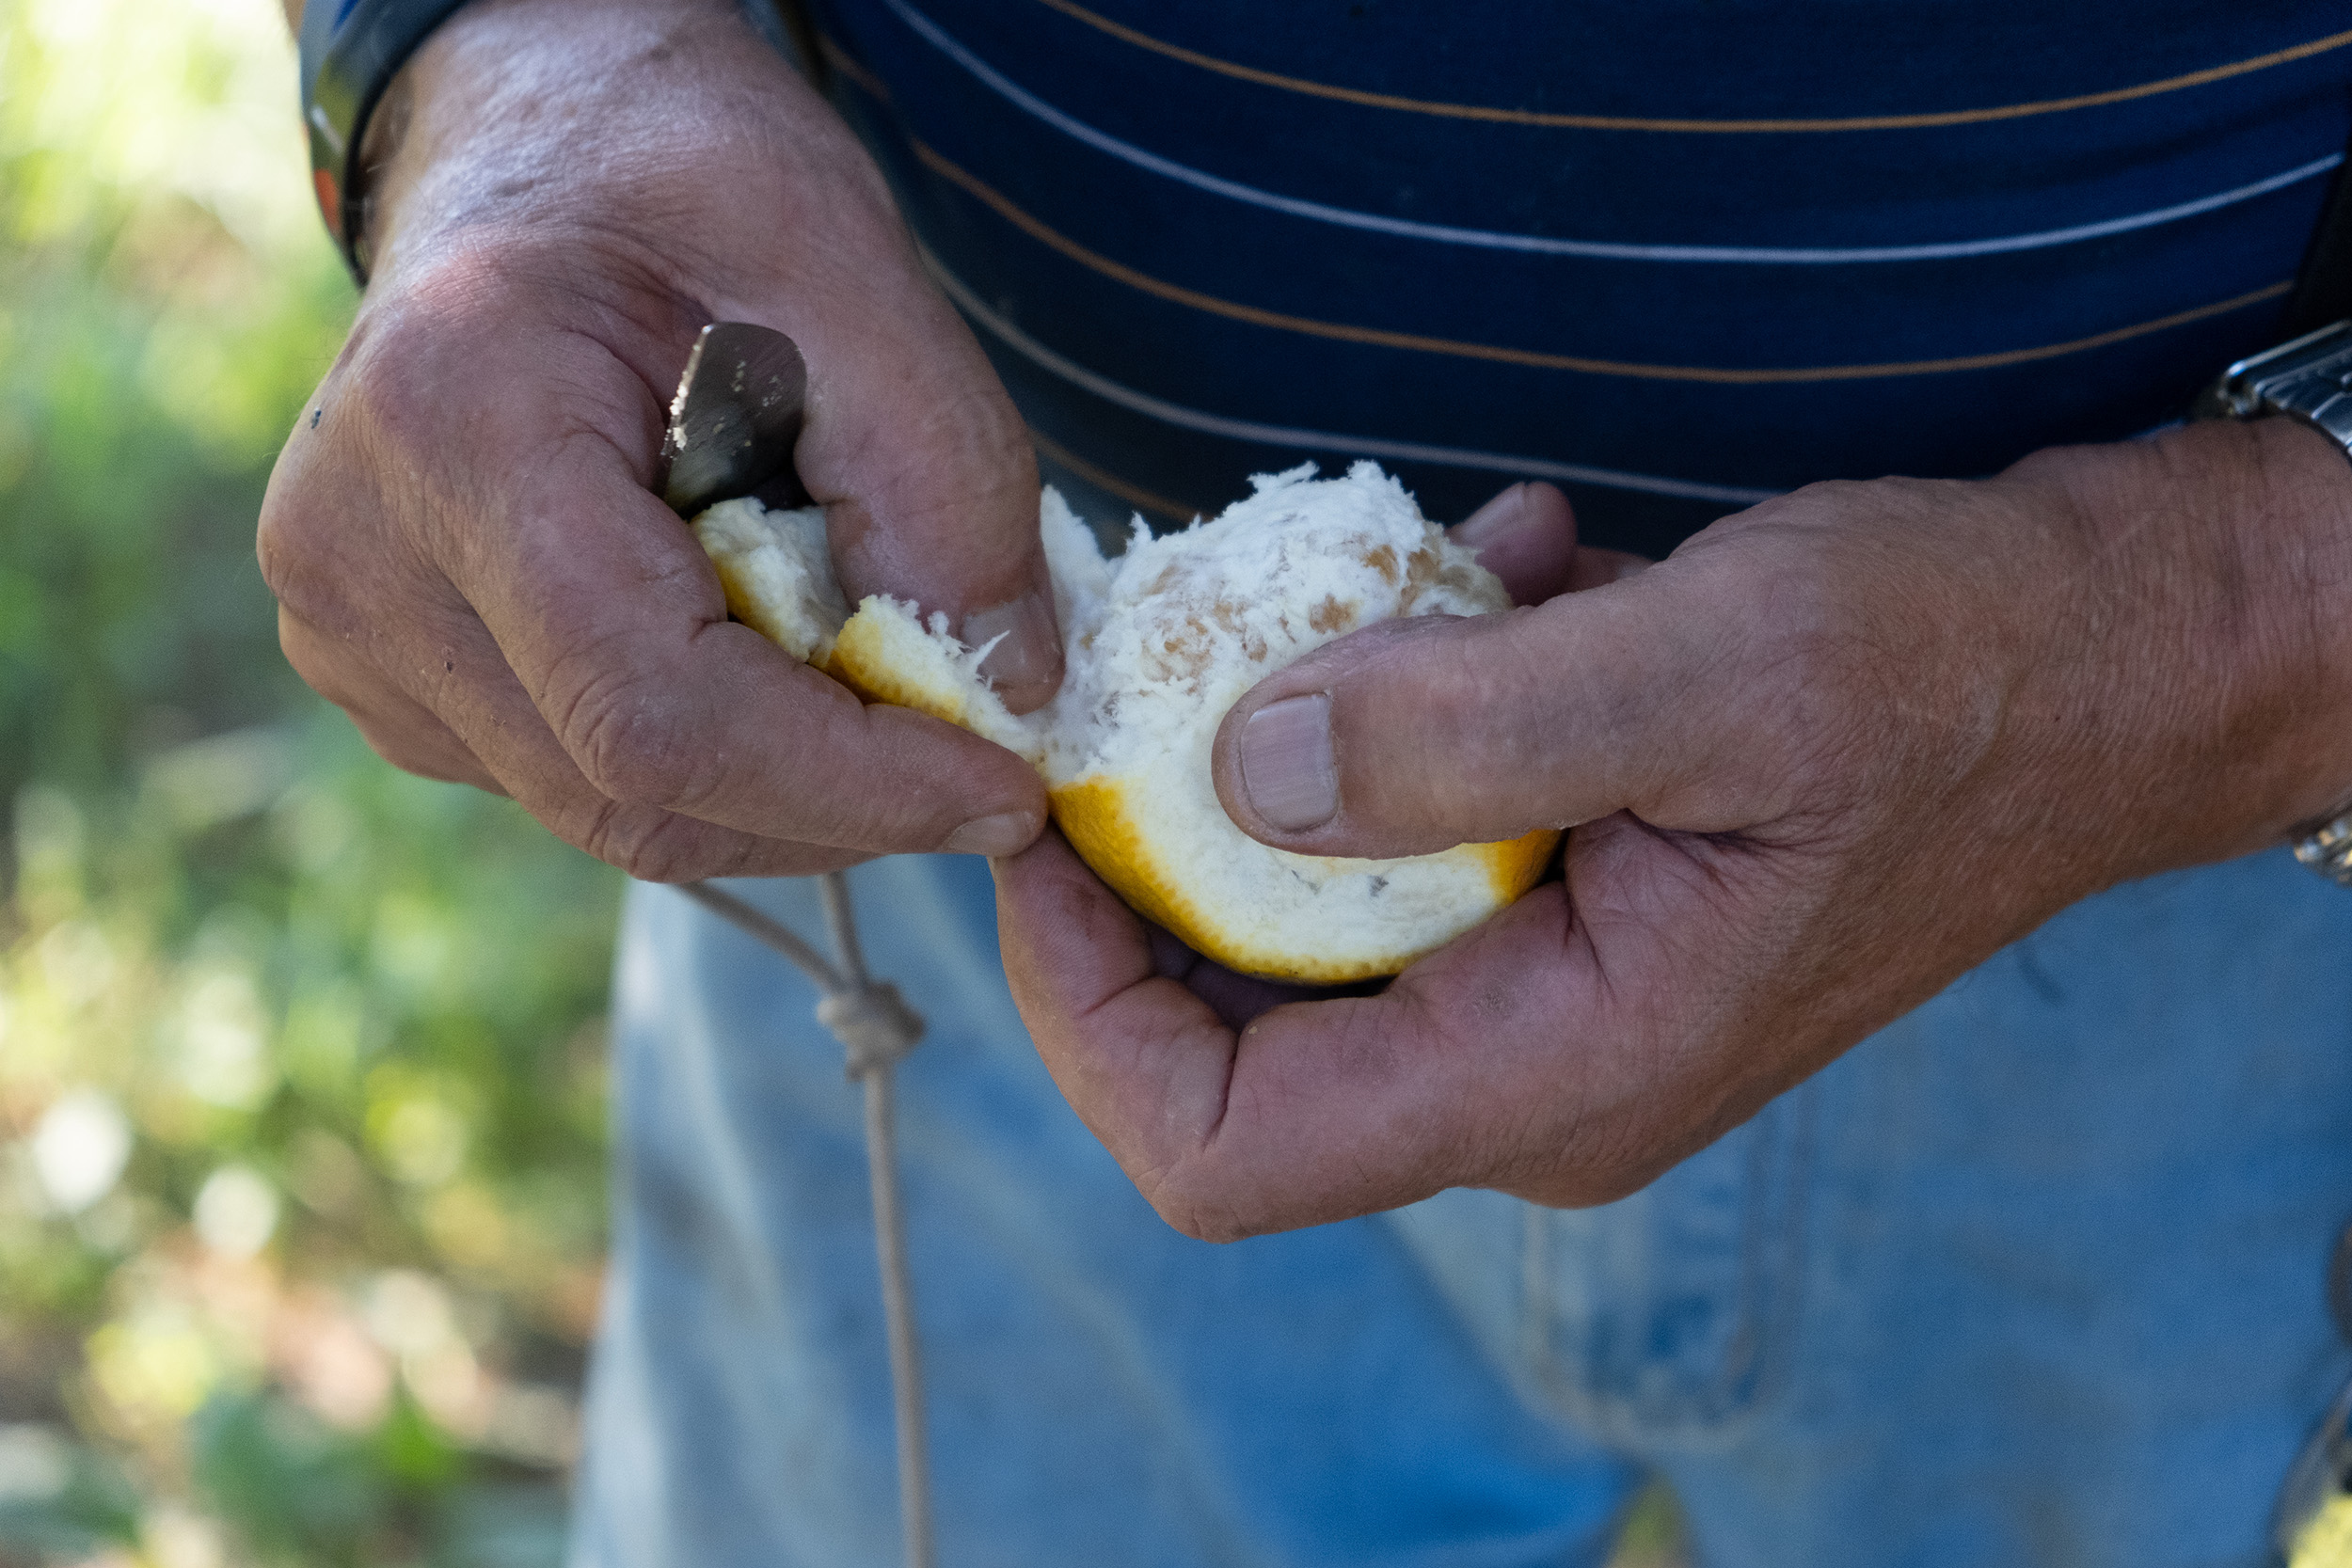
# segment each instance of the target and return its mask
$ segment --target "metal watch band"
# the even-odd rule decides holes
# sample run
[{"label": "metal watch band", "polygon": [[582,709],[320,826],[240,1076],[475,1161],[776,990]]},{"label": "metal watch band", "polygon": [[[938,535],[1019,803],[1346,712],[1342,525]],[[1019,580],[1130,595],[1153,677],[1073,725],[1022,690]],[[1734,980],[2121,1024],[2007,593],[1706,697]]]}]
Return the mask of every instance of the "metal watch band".
[{"label": "metal watch band", "polygon": [[2275,413],[2317,429],[2352,456],[2352,320],[2339,321],[2230,366],[2198,400],[2191,418],[2255,419]]},{"label": "metal watch band", "polygon": [[2295,844],[2294,852],[2300,863],[2341,886],[2352,889],[2352,812],[2336,817]]},{"label": "metal watch band", "polygon": [[[358,283],[368,280],[364,246],[364,191],[358,159],[370,118],[396,74],[432,32],[465,4],[467,0],[309,0],[298,35],[301,98],[315,194],[325,223]],[[803,64],[777,0],[744,0],[743,8],[755,30],[797,65]]]}]

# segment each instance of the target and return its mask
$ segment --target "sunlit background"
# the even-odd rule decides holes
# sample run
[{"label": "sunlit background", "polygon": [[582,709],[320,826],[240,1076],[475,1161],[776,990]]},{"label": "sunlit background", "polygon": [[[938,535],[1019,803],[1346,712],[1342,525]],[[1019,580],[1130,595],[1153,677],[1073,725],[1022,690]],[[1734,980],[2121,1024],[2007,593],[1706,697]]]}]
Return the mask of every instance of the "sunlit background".
[{"label": "sunlit background", "polygon": [[[233,1564],[553,1564],[604,1243],[602,1006],[619,879],[548,838],[506,802],[394,774],[283,666],[251,529],[273,454],[348,325],[353,294],[310,206],[289,46],[277,0],[0,0],[0,1566],[226,1568]],[[1622,1564],[1676,1561],[1671,1513],[1656,1495],[1635,1515]]]},{"label": "sunlit background", "polygon": [[274,0],[0,0],[0,1563],[551,1563],[603,1243],[601,1007],[618,878],[551,843],[507,803],[393,774],[286,671],[251,550],[252,524],[273,453],[348,323],[353,296],[310,206],[286,27]]}]

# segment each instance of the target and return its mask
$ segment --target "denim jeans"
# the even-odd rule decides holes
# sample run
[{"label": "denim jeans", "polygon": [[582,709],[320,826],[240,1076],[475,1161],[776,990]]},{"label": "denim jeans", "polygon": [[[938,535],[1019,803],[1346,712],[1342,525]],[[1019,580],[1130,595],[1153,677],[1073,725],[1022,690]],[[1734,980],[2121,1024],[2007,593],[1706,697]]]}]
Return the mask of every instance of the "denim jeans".
[{"label": "denim jeans", "polygon": [[[2122,887],[2062,913],[1634,1197],[1586,1212],[1547,1212],[1489,1192],[1454,1191],[1394,1213],[1216,1247],[1168,1230],[1061,1101],[1027,1042],[1000,974],[985,866],[961,858],[894,859],[853,872],[872,963],[930,1018],[930,1037],[899,1070],[905,1170],[944,1565],[1553,1565],[1599,1563],[1632,1491],[1662,1473],[1682,1503],[1700,1561],[1722,1568],[2247,1567],[2265,1561],[2266,1511],[2299,1442],[2352,1370],[2326,1317],[2323,1274],[2352,1193],[2352,900],[2276,853]],[[577,1568],[851,1568],[898,1560],[890,1402],[855,1090],[796,972],[672,892],[640,887],[628,904],[617,986],[618,1238],[593,1381],[572,1552]],[[736,889],[809,933],[819,929],[813,883],[739,882]]]}]

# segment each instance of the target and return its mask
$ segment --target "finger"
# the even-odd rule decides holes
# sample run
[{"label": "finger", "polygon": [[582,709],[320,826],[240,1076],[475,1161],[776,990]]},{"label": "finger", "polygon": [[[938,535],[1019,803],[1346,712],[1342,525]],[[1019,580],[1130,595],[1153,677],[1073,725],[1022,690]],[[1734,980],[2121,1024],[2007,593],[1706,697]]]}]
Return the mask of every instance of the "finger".
[{"label": "finger", "polygon": [[1548,1142],[1545,1132],[1492,1126],[1491,1106],[1529,1107],[1559,1099],[1560,1040],[1548,1020],[1581,1016],[1572,1005],[1590,970],[1563,958],[1567,903],[1557,886],[1540,890],[1375,996],[1279,1006],[1235,1033],[1199,997],[1156,971],[1145,927],[1097,881],[1056,833],[1048,833],[1023,855],[995,863],[1002,948],[1015,998],[1047,1065],[1069,1101],[1167,1220],[1188,1234],[1216,1241],[1315,1224],[1408,1203],[1451,1184],[1508,1173],[1522,1159],[1522,1141]]},{"label": "finger", "polygon": [[486,632],[478,623],[456,624],[441,641],[440,680],[428,683],[426,695],[452,731],[486,768],[501,789],[564,840],[643,880],[671,882],[725,876],[806,876],[844,868],[870,857],[857,850],[755,834],[651,806],[617,802],[596,788],[562,746]]},{"label": "finger", "polygon": [[[736,59],[670,39],[659,46],[674,72],[696,51],[691,109],[662,95],[643,121],[596,127],[596,145],[628,150],[587,178],[603,201],[588,230],[548,248],[514,239],[518,214],[401,226],[386,240],[371,295],[393,306],[407,294],[432,313],[424,335],[446,340],[455,384],[483,387],[482,420],[423,420],[468,448],[509,418],[505,404],[533,387],[565,384],[574,417],[612,397],[612,376],[572,374],[571,349],[611,343],[626,364],[632,406],[602,422],[622,432],[640,484],[650,473],[665,405],[702,322],[756,322],[790,335],[808,367],[807,417],[795,465],[813,496],[828,507],[835,564],[851,598],[883,591],[945,614],[968,641],[1006,634],[986,668],[1016,712],[1039,706],[1057,685],[1061,660],[1037,530],[1038,483],[1024,428],[974,338],[926,275],[884,180],[849,127],[801,77],[758,48]],[[494,17],[436,68],[451,103],[499,87],[497,66],[517,42]],[[469,148],[456,167],[502,166],[507,156]],[[537,319],[562,328],[554,341],[517,330]],[[538,316],[482,308],[520,297]],[[692,179],[660,173],[683,157]],[[646,62],[635,53],[617,65],[636,74]],[[451,217],[447,205],[420,197],[438,219]],[[747,96],[760,101],[757,114],[735,112]],[[516,344],[530,351],[485,365]]]},{"label": "finger", "polygon": [[1167,1162],[1210,1139],[1222,1115],[1236,1037],[1205,1002],[1157,970],[1146,927],[1081,862],[1057,830],[1048,830],[1022,854],[991,862],[998,895],[1000,947],[1010,990],[1050,1072],[1077,1115],[1104,1143],[1149,1199]]},{"label": "finger", "polygon": [[377,755],[400,769],[437,781],[467,784],[492,793],[503,793],[494,777],[438,718],[365,663],[361,657],[281,607],[278,614],[280,647],[292,667],[319,694],[343,710]]},{"label": "finger", "polygon": [[1581,545],[1577,550],[1569,571],[1565,592],[1581,592],[1627,579],[1655,563],[1647,558],[1634,553]]},{"label": "finger", "polygon": [[1566,497],[1553,485],[1531,481],[1505,489],[1451,531],[1451,538],[1475,551],[1480,563],[1502,579],[1515,605],[1537,604],[1562,594],[1604,586],[1632,576],[1653,562],[1634,553],[1579,545],[1574,515]]},{"label": "finger", "polygon": [[1210,1006],[1226,1027],[1238,1030],[1264,1012],[1290,1003],[1319,999],[1340,993],[1333,989],[1289,984],[1240,974],[1203,957],[1160,927],[1147,925],[1146,928],[1156,974],[1177,980]]},{"label": "finger", "polygon": [[863,705],[846,689],[728,618],[714,571],[689,530],[632,480],[614,451],[597,442],[574,442],[543,470],[527,476],[500,527],[468,529],[478,557],[465,563],[467,594],[561,748],[599,795],[625,805],[658,808],[771,838],[879,852],[952,849],[1001,855],[1025,846],[1045,821],[1043,787],[1033,768],[1007,751],[909,709]]},{"label": "finger", "polygon": [[491,794],[506,794],[492,776],[436,721],[433,725],[446,740],[446,747],[429,743],[405,717],[389,720],[380,712],[354,703],[337,703],[370,747],[380,758],[405,772],[438,782],[466,784]]},{"label": "finger", "polygon": [[1450,538],[1474,551],[1481,565],[1500,578],[1516,605],[1538,604],[1569,590],[1572,571],[1579,558],[1575,516],[1566,497],[1556,486],[1541,482],[1517,483],[1498,494],[1451,531]]},{"label": "finger", "polygon": [[[621,808],[596,793],[564,754],[477,626],[464,659],[466,670],[485,670],[492,690],[482,692],[471,680],[448,683],[441,701],[464,716],[492,765],[435,712],[369,664],[361,655],[280,607],[280,638],[290,661],[308,683],[344,710],[378,755],[406,771],[512,797],[566,841],[645,880],[676,881],[710,876],[800,876],[844,868],[866,858],[857,852],[770,840],[647,808]],[[447,648],[459,655],[462,638]],[[454,673],[458,657],[444,660]]]},{"label": "finger", "polygon": [[1804,672],[1790,661],[1748,654],[1740,641],[1749,620],[1721,610],[1723,594],[1685,571],[1677,584],[1664,570],[1502,614],[1462,619],[1422,618],[1376,625],[1330,644],[1264,680],[1234,705],[1220,726],[1212,764],[1221,803],[1243,831],[1276,847],[1324,856],[1423,853],[1464,842],[1493,842],[1630,809],[1653,823],[1703,832],[1746,827],[1785,813],[1793,804],[1769,793],[1798,775],[1789,754],[1805,741]]},{"label": "finger", "polygon": [[[335,418],[323,434],[303,425],[274,473],[261,546],[266,574],[282,599],[350,644],[452,728],[499,781],[566,839],[643,876],[665,878],[683,867],[788,867],[817,844],[830,864],[894,849],[1012,850],[1035,833],[1045,814],[1035,772],[1000,749],[904,710],[865,710],[848,693],[741,626],[728,625],[715,575],[689,531],[644,490],[628,458],[630,413],[644,385],[591,336],[422,331],[356,337],[321,403]],[[340,552],[318,545],[349,532],[320,520],[373,507],[369,471],[409,475],[409,515],[378,525],[376,548]],[[735,831],[705,835],[667,820],[674,814]],[[523,708],[512,702],[510,665],[524,671]],[[478,435],[454,446],[437,435],[453,423]]]}]

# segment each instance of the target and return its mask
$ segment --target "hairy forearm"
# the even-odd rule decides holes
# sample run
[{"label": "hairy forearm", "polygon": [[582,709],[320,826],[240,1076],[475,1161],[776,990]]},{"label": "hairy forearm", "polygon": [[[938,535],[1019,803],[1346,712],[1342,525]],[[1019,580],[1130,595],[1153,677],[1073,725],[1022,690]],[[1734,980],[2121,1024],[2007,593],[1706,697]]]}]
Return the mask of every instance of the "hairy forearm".
[{"label": "hairy forearm", "polygon": [[744,73],[744,26],[724,0],[478,0],[453,15],[408,61],[370,124],[364,156],[371,246],[388,259],[406,230],[491,223],[514,227],[589,221],[574,192],[628,173],[632,161],[647,174],[685,157],[714,94],[723,94]]},{"label": "hairy forearm", "polygon": [[[2034,610],[2074,628],[2052,643],[2066,655],[2026,677],[2024,713],[2046,721],[2083,725],[2114,756],[2137,759],[2131,776],[2107,778],[2103,800],[2129,876],[2274,845],[2352,797],[2352,462],[2315,432],[2276,420],[2197,424],[2150,440],[2039,452],[1995,483],[2028,485],[2054,499],[2044,514],[2068,532]],[[2104,679],[2083,680],[2083,666],[2104,668]]]},{"label": "hairy forearm", "polygon": [[[366,247],[373,273],[397,262],[404,251],[469,230],[569,235],[661,230],[665,214],[698,203],[712,187],[793,213],[809,231],[895,228],[883,186],[837,118],[753,31],[730,0],[476,0],[440,27],[403,70],[370,122],[362,156]],[[850,240],[886,240],[886,232],[863,232]]]}]

